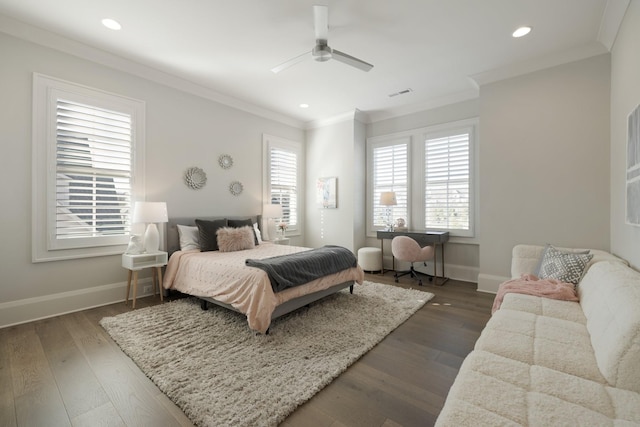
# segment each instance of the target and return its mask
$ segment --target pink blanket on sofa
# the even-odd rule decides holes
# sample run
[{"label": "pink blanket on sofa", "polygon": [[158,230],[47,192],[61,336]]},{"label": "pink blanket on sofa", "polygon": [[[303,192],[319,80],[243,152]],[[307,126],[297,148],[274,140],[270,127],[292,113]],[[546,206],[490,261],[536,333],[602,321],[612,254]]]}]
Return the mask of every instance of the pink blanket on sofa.
[{"label": "pink blanket on sofa", "polygon": [[513,279],[502,283],[499,287],[492,309],[492,315],[499,309],[505,294],[510,293],[518,293],[560,300],[573,301],[579,301],[574,285],[570,283],[561,282],[554,279],[540,279],[536,276],[532,274],[523,274],[520,279]]}]

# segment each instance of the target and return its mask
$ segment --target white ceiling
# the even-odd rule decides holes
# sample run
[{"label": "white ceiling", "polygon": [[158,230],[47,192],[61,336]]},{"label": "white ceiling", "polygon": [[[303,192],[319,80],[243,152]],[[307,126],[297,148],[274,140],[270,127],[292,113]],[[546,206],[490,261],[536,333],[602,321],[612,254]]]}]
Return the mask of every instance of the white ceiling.
[{"label": "white ceiling", "polygon": [[[63,39],[43,36],[41,29],[96,48],[123,67],[145,74],[169,84],[187,87],[208,97],[257,113],[272,114],[299,125],[331,118],[358,108],[371,122],[477,96],[478,84],[609,51],[629,0],[220,0],[0,0],[0,31],[53,44]],[[309,50],[314,46],[313,4],[329,5],[329,46],[375,65],[371,72],[364,72],[335,61],[323,62],[307,61],[274,75],[269,69]],[[511,38],[511,32],[521,25],[533,26],[532,34],[520,39]],[[120,31],[108,30],[99,23],[105,17],[116,19],[123,25]],[[393,97],[387,95],[409,88],[411,93]],[[88,49],[72,48],[66,47],[83,56]],[[300,109],[299,103],[309,103],[309,109]]]}]

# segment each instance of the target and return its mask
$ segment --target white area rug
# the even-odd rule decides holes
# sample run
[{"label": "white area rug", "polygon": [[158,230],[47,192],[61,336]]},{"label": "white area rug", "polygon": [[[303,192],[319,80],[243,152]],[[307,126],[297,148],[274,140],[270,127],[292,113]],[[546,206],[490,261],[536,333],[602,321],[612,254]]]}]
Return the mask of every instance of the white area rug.
[{"label": "white area rug", "polygon": [[102,319],[100,323],[124,351],[195,424],[202,426],[274,426],[324,387],[434,296],[430,293],[370,282],[355,286],[353,295],[345,290],[274,321],[268,335],[257,334],[249,329],[244,316],[220,307],[212,307],[203,312],[195,299],[183,299]]}]

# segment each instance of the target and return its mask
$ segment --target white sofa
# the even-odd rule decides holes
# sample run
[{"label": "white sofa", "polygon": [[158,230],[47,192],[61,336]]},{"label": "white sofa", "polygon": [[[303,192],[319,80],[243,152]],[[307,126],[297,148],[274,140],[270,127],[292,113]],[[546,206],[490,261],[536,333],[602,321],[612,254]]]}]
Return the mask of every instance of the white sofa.
[{"label": "white sofa", "polygon": [[[555,300],[520,294],[506,294],[501,307],[490,319],[472,351],[463,362],[435,426],[623,426],[640,425],[640,273],[628,267],[624,261],[605,252],[592,250],[594,256],[578,286],[579,303]],[[513,249],[512,276],[517,279],[523,273],[532,273],[543,251],[543,246],[518,245]]]}]

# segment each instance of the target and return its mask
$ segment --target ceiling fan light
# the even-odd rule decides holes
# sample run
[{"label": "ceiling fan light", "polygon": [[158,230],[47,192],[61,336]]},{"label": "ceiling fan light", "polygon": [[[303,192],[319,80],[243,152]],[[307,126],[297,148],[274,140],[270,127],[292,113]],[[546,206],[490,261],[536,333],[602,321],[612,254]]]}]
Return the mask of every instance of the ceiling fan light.
[{"label": "ceiling fan light", "polygon": [[315,61],[322,62],[329,61],[332,57],[332,52],[330,47],[326,45],[317,45],[313,48],[312,53]]}]

